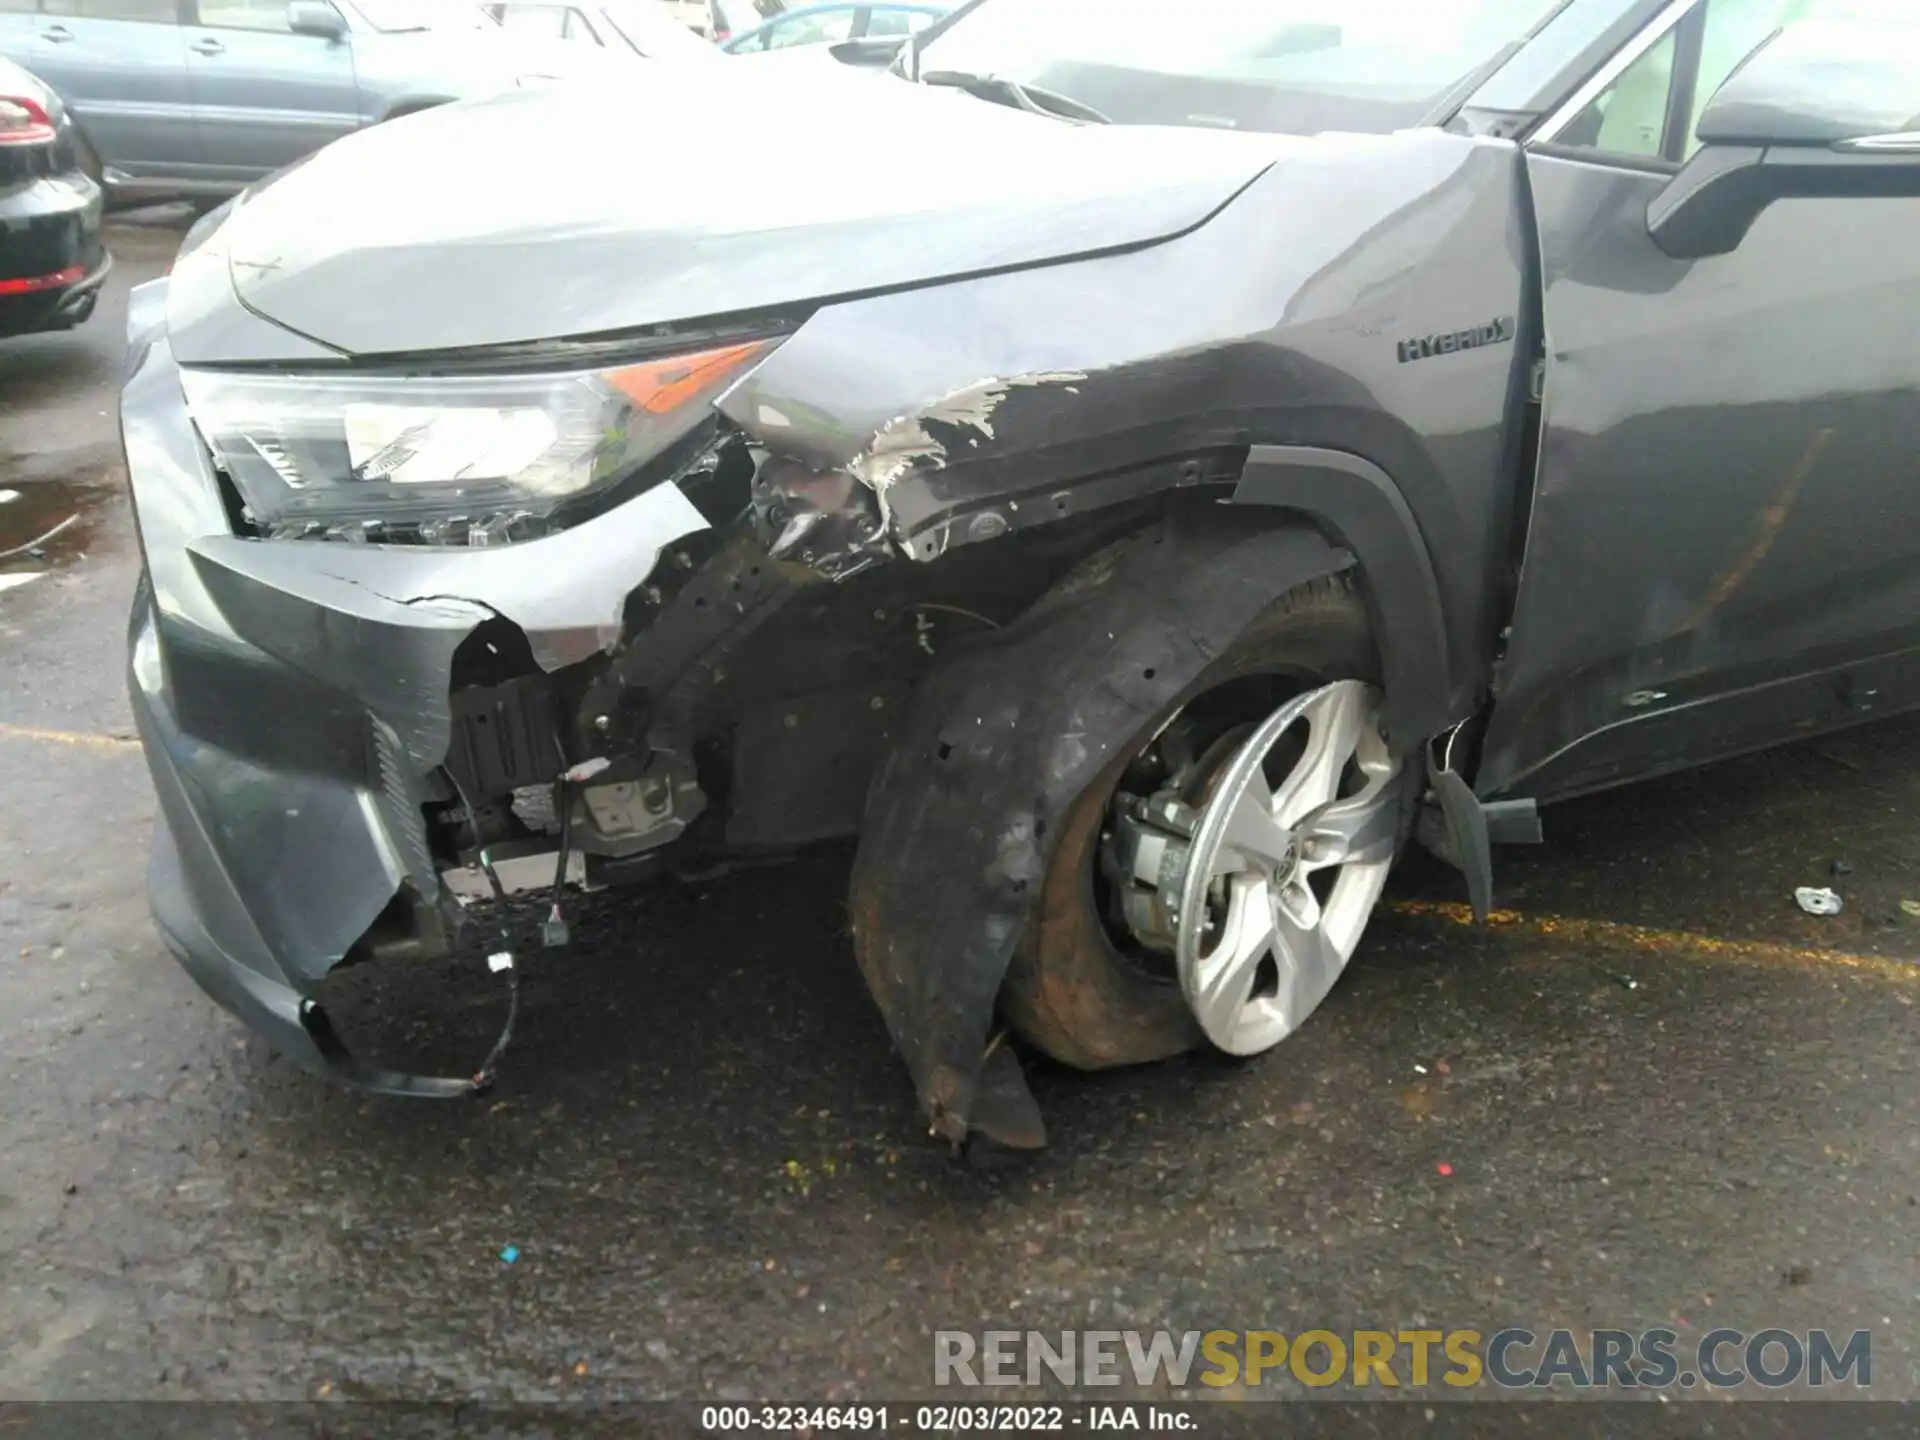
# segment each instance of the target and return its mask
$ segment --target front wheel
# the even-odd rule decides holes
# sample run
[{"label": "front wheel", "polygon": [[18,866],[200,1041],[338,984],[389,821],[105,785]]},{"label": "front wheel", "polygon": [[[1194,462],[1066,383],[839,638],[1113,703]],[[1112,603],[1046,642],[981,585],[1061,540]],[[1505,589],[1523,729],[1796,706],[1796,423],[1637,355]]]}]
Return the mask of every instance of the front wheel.
[{"label": "front wheel", "polygon": [[1011,966],[1001,1002],[1012,1025],[1030,1042],[1065,1063],[1089,1070],[1161,1059],[1207,1043],[1238,1056],[1260,1053],[1293,1033],[1328,994],[1357,947],[1409,825],[1416,786],[1383,737],[1376,654],[1364,606],[1347,576],[1334,576],[1284,595],[1206,675],[1171,716],[1160,719],[1071,809],[1047,875],[1039,919]]}]

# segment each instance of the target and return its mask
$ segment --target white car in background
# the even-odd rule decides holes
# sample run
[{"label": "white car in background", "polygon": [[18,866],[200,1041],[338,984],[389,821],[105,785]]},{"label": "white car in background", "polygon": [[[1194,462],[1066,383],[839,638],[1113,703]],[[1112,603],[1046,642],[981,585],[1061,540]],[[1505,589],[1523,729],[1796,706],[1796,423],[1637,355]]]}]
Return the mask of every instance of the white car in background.
[{"label": "white car in background", "polygon": [[696,61],[719,58],[720,52],[686,24],[677,12],[705,7],[672,0],[486,0],[480,8],[506,30],[542,43],[559,39],[657,60],[690,59]]}]

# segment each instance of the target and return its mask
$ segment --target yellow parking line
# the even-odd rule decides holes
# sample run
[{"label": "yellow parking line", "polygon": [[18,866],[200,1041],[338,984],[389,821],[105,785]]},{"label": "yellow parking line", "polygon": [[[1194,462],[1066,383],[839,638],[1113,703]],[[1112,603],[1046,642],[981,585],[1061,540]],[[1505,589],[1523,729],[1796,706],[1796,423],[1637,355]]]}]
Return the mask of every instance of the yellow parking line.
[{"label": "yellow parking line", "polygon": [[[1920,983],[1920,963],[1814,947],[1803,947],[1767,941],[1731,939],[1590,918],[1527,914],[1513,910],[1495,910],[1487,917],[1488,928],[1607,948],[1702,956],[1720,959],[1802,967],[1845,967],[1873,972],[1908,983]],[[120,753],[138,747],[134,738],[0,723],[0,738]],[[1389,911],[1410,918],[1437,920],[1464,928],[1476,925],[1470,906],[1452,902],[1400,900],[1388,904]]]},{"label": "yellow parking line", "polygon": [[122,752],[138,746],[138,740],[110,735],[11,725],[0,722],[0,738],[114,752]]},{"label": "yellow parking line", "polygon": [[[1488,915],[1488,927],[1598,947],[1701,956],[1726,960],[1800,967],[1846,967],[1868,971],[1908,983],[1920,983],[1920,964],[1896,959],[1766,941],[1732,939],[1602,920],[1552,915],[1528,915],[1514,910],[1496,910]],[[1391,912],[1410,917],[1436,919],[1462,927],[1476,924],[1470,907],[1459,903],[1401,900],[1389,903]]]}]

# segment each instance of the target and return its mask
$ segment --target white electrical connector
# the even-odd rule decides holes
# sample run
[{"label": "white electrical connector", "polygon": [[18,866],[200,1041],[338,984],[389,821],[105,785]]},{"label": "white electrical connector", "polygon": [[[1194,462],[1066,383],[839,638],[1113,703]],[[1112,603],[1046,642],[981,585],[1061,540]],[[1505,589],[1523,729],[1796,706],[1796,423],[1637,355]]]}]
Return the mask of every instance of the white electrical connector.
[{"label": "white electrical connector", "polygon": [[497,973],[511,970],[514,965],[514,958],[511,952],[504,950],[490,954],[487,958],[487,962],[490,972]]}]

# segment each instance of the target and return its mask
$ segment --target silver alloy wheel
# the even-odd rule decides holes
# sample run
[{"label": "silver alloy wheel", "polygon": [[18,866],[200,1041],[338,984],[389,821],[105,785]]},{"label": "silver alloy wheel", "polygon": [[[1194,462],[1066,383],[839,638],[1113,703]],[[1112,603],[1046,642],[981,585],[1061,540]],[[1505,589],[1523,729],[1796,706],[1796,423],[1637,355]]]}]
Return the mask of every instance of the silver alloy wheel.
[{"label": "silver alloy wheel", "polygon": [[[1296,1030],[1329,993],[1357,945],[1388,877],[1398,837],[1405,768],[1393,758],[1380,731],[1380,694],[1361,681],[1342,680],[1292,699],[1260,725],[1223,772],[1199,820],[1180,898],[1175,960],[1184,997],[1205,1035],[1218,1048],[1240,1056],[1263,1052]],[[1283,777],[1271,778],[1264,767],[1282,740],[1303,728],[1299,757]]]}]

